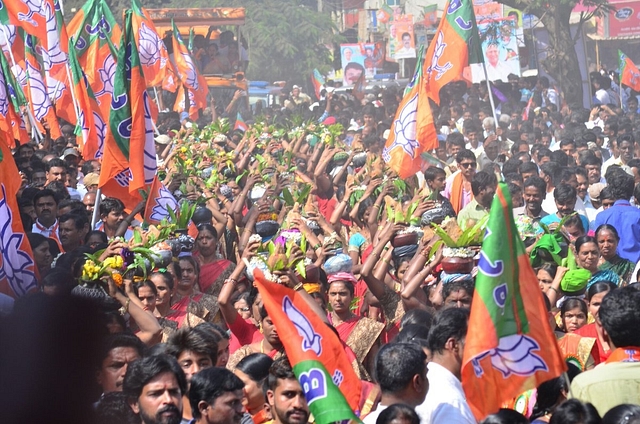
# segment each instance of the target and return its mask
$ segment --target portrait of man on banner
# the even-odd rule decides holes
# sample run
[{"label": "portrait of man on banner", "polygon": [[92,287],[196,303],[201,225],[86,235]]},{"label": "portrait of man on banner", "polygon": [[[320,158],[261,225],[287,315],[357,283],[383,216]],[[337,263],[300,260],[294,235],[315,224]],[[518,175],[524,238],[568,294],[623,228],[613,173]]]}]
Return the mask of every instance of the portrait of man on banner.
[{"label": "portrait of man on banner", "polygon": [[[511,18],[490,20],[479,23],[478,26],[482,43],[482,49],[486,66],[488,79],[491,81],[499,81],[508,82],[508,75],[512,74],[520,76],[521,74],[515,18]],[[480,82],[485,80],[484,72],[481,64],[474,64],[472,67],[472,81],[475,83]]]},{"label": "portrait of man on banner", "polygon": [[395,37],[395,45],[394,58],[397,59],[416,58],[416,53],[414,36],[413,15],[402,15],[398,20],[393,22],[394,29],[390,35],[390,40],[392,36]]}]

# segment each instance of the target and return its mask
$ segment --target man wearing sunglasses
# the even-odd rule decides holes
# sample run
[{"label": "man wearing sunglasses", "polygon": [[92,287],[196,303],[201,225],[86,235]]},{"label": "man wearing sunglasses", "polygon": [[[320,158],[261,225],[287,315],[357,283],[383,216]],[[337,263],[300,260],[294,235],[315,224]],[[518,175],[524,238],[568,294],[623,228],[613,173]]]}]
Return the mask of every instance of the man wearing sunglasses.
[{"label": "man wearing sunglasses", "polygon": [[472,201],[473,195],[471,186],[471,182],[476,172],[477,164],[475,155],[471,150],[463,149],[456,154],[456,159],[458,170],[447,179],[444,191],[442,193],[443,196],[449,199],[457,215],[466,205]]}]

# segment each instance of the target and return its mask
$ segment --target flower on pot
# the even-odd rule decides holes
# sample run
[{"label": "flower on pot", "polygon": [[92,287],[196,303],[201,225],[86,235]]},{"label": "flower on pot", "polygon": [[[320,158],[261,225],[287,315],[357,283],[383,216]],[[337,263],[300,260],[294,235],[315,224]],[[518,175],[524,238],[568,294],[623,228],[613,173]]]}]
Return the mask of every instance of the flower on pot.
[{"label": "flower on pot", "polygon": [[437,241],[434,245],[429,255],[432,256],[443,244],[448,248],[443,251],[443,257],[473,258],[476,254],[475,250],[470,248],[472,246],[481,246],[489,216],[487,216],[477,222],[474,226],[462,231],[454,218],[447,217],[442,223],[442,225],[432,224],[435,234],[439,236],[441,240]]}]

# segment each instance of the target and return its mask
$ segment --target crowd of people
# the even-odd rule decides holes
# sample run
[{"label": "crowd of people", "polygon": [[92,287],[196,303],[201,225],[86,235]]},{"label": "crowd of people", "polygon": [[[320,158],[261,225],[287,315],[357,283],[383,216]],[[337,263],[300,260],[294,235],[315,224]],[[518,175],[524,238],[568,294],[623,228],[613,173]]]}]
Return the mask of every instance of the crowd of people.
[{"label": "crowd of people", "polygon": [[[69,341],[70,346],[82,346],[82,359],[94,377],[78,384],[92,389],[73,400],[77,407],[85,399],[93,417],[84,420],[98,423],[303,424],[314,420],[278,333],[278,323],[270,317],[253,282],[253,269],[260,268],[281,283],[300,293],[322,320],[336,331],[356,374],[368,390],[361,400],[360,417],[366,423],[476,423],[461,385],[461,371],[476,273],[472,260],[468,269],[452,259],[433,228],[436,224],[454,238],[485,224],[499,181],[507,182],[516,226],[535,271],[551,325],[570,371],[506,403],[482,423],[640,423],[640,290],[640,121],[636,97],[623,106],[606,102],[589,109],[563,102],[561,89],[554,88],[546,77],[521,79],[511,74],[495,121],[486,86],[452,82],[441,91],[441,106],[434,109],[438,147],[423,159],[423,171],[403,181],[382,161],[382,151],[403,91],[376,87],[361,101],[328,88],[317,103],[291,102],[260,108],[260,116],[246,116],[248,131],[223,130],[204,113],[195,123],[173,112],[160,112],[156,142],[160,174],[168,191],[182,204],[194,205],[188,224],[165,264],[155,263],[146,273],[103,274],[96,286],[87,283],[93,265],[124,258],[143,242],[140,231],[163,231],[142,220],[144,203],[131,210],[120,200],[98,192],[100,170],[110,164],[83,160],[71,126],[62,126],[63,138],[18,146],[13,153],[23,182],[17,201],[39,275],[39,291],[14,300],[4,296],[0,299],[1,324],[35,332],[35,322],[58,334],[68,330],[95,340]],[[25,341],[10,346],[55,360],[60,356]],[[38,336],[43,346],[59,345],[43,332]],[[90,298],[98,307],[79,307],[77,301]],[[477,255],[482,242],[463,247]],[[597,75],[596,94],[608,75]],[[20,407],[9,419],[29,416]],[[51,306],[64,301],[66,314]]]}]

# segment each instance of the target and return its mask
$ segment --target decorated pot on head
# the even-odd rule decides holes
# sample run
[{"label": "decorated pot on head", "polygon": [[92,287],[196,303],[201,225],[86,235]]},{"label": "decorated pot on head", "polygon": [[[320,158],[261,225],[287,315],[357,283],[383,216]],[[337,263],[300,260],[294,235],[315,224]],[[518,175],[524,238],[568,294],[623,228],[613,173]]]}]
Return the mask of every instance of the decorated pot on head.
[{"label": "decorated pot on head", "polygon": [[292,228],[291,229],[283,230],[281,231],[275,241],[275,243],[279,243],[285,246],[288,241],[292,241],[299,245],[302,239],[302,233],[298,229]]},{"label": "decorated pot on head", "polygon": [[251,190],[249,194],[249,199],[250,197],[251,202],[255,203],[257,201],[262,198],[266,191],[266,187],[263,185],[258,185],[256,184]]},{"label": "decorated pot on head", "polygon": [[195,246],[195,242],[194,238],[187,234],[188,230],[174,230],[175,236],[166,240],[166,243],[170,246],[173,256],[176,257],[181,253],[187,253],[192,251]]},{"label": "decorated pot on head", "polygon": [[397,233],[391,241],[393,247],[397,248],[410,245],[416,245],[420,239],[424,234],[420,227],[410,226]]},{"label": "decorated pot on head", "polygon": [[117,300],[108,295],[106,283],[100,280],[94,281],[83,281],[72,289],[71,295],[74,296],[80,297],[94,301],[99,307],[105,311],[115,311],[119,309],[121,305]]},{"label": "decorated pot on head", "polygon": [[339,253],[331,257],[325,262],[324,267],[326,274],[329,275],[338,273],[343,272],[352,272],[353,262],[350,256],[344,253]]},{"label": "decorated pot on head", "polygon": [[442,268],[447,274],[471,274],[475,264],[474,257],[476,253],[474,250],[467,247],[451,248],[453,247],[444,247],[443,252],[443,258],[441,262]]},{"label": "decorated pot on head", "polygon": [[335,167],[345,165],[346,162],[350,155],[346,152],[338,152],[336,153],[335,153],[332,159],[332,162]]},{"label": "decorated pot on head", "polygon": [[449,202],[437,203],[436,207],[425,212],[423,214],[421,218],[421,226],[429,226],[433,223],[440,225],[446,217],[450,217],[454,218],[456,215],[454,210]]},{"label": "decorated pot on head", "polygon": [[367,155],[366,152],[362,152],[355,154],[352,160],[352,165],[356,168],[360,168],[364,166],[366,162]]},{"label": "decorated pot on head", "polygon": [[269,252],[258,252],[256,256],[254,256],[249,260],[245,270],[245,273],[248,279],[253,282],[254,278],[253,274],[255,269],[259,269],[266,275],[269,271],[267,264],[267,260],[269,256]]}]

